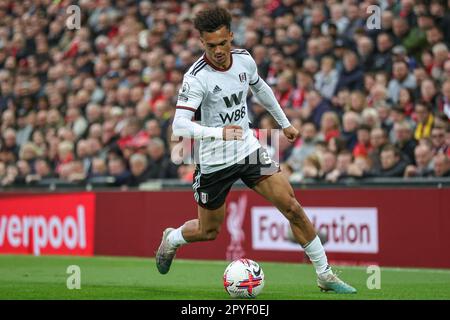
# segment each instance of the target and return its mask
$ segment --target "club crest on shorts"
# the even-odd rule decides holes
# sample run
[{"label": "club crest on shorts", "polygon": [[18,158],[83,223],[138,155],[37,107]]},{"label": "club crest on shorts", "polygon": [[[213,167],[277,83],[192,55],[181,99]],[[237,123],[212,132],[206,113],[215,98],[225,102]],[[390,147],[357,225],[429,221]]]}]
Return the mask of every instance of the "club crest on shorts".
[{"label": "club crest on shorts", "polygon": [[203,192],[201,192],[201,202],[205,204],[207,203],[208,199],[208,194]]},{"label": "club crest on shorts", "polygon": [[239,76],[240,81],[243,83],[244,83],[248,80],[247,79],[246,73],[240,73]]}]

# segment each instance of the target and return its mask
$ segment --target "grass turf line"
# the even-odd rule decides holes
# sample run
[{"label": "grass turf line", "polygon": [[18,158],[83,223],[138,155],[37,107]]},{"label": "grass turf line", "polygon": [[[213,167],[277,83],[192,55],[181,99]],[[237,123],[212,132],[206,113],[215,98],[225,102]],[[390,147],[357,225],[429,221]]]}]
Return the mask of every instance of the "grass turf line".
[{"label": "grass turf line", "polygon": [[[22,255],[0,255],[0,299],[135,299],[166,300],[185,299],[189,300],[216,299],[231,299],[223,288],[222,275],[229,262],[223,261],[175,260],[168,275],[160,275],[156,268],[154,258],[106,257],[80,257],[44,256],[38,257]],[[381,289],[368,290],[366,283],[369,276],[365,267],[334,267],[343,279],[358,289],[358,293],[354,295],[339,295],[332,293],[321,293],[317,287],[315,274],[311,265],[306,264],[259,262],[264,272],[266,281],[263,292],[258,296],[257,300],[332,299],[402,299],[450,299],[450,270],[434,269],[422,269],[381,268]],[[70,275],[66,272],[69,265],[78,265],[81,270],[81,290],[68,290],[65,283]]]}]

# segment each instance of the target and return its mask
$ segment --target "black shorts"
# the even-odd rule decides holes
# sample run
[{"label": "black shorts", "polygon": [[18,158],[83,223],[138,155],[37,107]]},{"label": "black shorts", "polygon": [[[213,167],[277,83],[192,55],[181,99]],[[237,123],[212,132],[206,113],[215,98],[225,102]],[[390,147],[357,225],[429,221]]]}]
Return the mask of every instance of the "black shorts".
[{"label": "black shorts", "polygon": [[215,210],[222,206],[233,184],[240,178],[249,188],[253,188],[261,181],[280,171],[279,164],[271,159],[267,152],[264,148],[260,148],[241,161],[221,170],[207,174],[201,174],[199,165],[197,165],[194,175],[193,187],[195,200],[200,206],[210,210]]}]

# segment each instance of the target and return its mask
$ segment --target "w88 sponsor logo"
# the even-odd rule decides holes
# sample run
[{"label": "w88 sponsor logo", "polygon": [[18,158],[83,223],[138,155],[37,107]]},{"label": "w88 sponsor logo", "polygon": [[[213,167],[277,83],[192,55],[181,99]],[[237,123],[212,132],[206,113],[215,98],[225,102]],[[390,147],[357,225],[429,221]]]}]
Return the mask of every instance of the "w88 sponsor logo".
[{"label": "w88 sponsor logo", "polygon": [[220,114],[221,119],[223,124],[227,123],[227,122],[231,123],[232,121],[236,122],[245,117],[246,113],[246,108],[247,107],[243,106],[239,109],[234,110],[231,114],[229,113],[224,114]]}]

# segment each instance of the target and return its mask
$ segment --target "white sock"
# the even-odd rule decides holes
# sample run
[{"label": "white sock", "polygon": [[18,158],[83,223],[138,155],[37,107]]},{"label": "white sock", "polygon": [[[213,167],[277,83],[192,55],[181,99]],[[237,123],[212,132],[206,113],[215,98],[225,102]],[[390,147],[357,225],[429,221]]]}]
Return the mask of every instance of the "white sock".
[{"label": "white sock", "polygon": [[316,270],[317,275],[325,274],[331,272],[331,269],[328,263],[325,251],[320,240],[317,235],[313,240],[304,247],[305,252],[308,256]]},{"label": "white sock", "polygon": [[178,247],[188,242],[183,238],[182,231],[182,226],[174,230],[169,234],[168,239],[169,242],[172,246],[177,247]]}]

